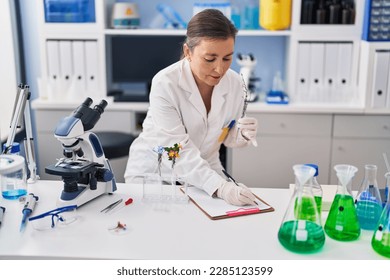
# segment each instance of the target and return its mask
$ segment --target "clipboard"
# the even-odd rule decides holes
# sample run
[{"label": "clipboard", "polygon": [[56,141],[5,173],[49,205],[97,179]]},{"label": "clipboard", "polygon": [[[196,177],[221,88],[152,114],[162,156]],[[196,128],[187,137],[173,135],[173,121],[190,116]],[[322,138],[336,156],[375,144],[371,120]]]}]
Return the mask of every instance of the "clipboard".
[{"label": "clipboard", "polygon": [[212,220],[216,220],[241,216],[248,215],[270,212],[274,211],[274,208],[264,201],[255,195],[257,204],[259,204],[255,206],[251,205],[243,206],[237,206],[229,204],[222,199],[210,197],[207,193],[196,187],[192,186],[187,188],[187,194],[191,201],[204,213]]}]

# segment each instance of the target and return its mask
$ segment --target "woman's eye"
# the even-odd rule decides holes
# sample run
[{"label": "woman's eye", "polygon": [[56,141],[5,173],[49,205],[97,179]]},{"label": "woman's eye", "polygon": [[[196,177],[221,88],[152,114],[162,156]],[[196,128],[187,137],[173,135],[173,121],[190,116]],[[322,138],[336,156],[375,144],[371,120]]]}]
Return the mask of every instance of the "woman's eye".
[{"label": "woman's eye", "polygon": [[205,57],[205,61],[208,62],[214,62],[215,60],[215,58],[210,59],[206,58]]},{"label": "woman's eye", "polygon": [[231,57],[227,57],[222,59],[225,61],[230,61],[231,59]]}]

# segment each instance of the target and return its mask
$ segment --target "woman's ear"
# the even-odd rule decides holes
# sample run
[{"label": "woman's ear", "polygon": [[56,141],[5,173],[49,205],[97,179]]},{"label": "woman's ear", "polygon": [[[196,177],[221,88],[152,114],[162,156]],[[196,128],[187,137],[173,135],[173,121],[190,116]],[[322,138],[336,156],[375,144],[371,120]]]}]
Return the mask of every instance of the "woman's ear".
[{"label": "woman's ear", "polygon": [[190,50],[187,44],[185,42],[183,45],[183,53],[185,58],[189,61],[191,61]]}]

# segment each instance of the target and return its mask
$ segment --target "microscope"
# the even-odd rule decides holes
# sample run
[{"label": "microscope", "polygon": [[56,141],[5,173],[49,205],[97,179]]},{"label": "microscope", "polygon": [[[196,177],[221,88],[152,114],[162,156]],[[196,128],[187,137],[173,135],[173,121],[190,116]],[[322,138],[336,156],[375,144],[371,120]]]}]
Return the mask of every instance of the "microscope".
[{"label": "microscope", "polygon": [[58,124],[55,130],[55,136],[62,144],[64,158],[59,159],[57,163],[49,166],[45,168],[46,173],[61,176],[64,183],[64,188],[57,203],[59,207],[64,206],[75,205],[80,206],[103,194],[116,191],[116,183],[109,161],[105,157],[102,146],[96,134],[89,132],[96,124],[108,103],[104,99],[92,109],[90,106],[94,103],[92,99],[88,97],[72,114],[62,119]]},{"label": "microscope", "polygon": [[248,101],[251,102],[255,101],[257,99],[256,88],[256,82],[260,80],[260,79],[254,76],[254,70],[257,63],[257,61],[253,54],[249,54],[245,55],[245,54],[238,53],[237,58],[237,63],[241,66],[240,70],[240,74],[242,77],[245,84],[248,89],[249,93],[249,96]]}]

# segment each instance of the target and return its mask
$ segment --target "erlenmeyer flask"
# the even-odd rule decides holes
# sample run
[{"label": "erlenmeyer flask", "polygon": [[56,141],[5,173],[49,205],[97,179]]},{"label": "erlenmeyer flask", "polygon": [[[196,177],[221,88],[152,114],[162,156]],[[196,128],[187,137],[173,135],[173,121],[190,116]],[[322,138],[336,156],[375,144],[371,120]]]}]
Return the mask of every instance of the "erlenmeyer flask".
[{"label": "erlenmeyer flask", "polygon": [[350,241],[358,239],[360,235],[360,225],[357,216],[351,189],[351,181],[358,169],[351,165],[336,165],[334,168],[336,172],[339,182],[337,187],[337,191],[331,206],[324,228],[327,235],[333,239],[343,241]]},{"label": "erlenmeyer flask", "polygon": [[[390,196],[387,193],[387,201],[385,206],[381,214],[380,218],[373,235],[371,242],[372,248],[378,253],[386,257],[390,258],[390,204],[389,200]],[[386,182],[387,189],[390,185],[390,172],[385,174]]]},{"label": "erlenmeyer flask", "polygon": [[308,253],[317,251],[323,247],[325,240],[325,234],[321,225],[319,215],[314,197],[310,185],[306,183],[315,175],[315,169],[309,166],[299,164],[301,165],[294,165],[293,168],[295,176],[295,189],[284,217],[278,233],[279,242],[287,249],[294,252],[303,253]]},{"label": "erlenmeyer flask", "polygon": [[378,223],[382,210],[382,203],[380,195],[376,178],[377,172],[377,165],[365,165],[365,176],[360,187],[359,192],[357,196],[355,201],[357,214],[360,226],[363,229],[370,230],[374,230]]}]

